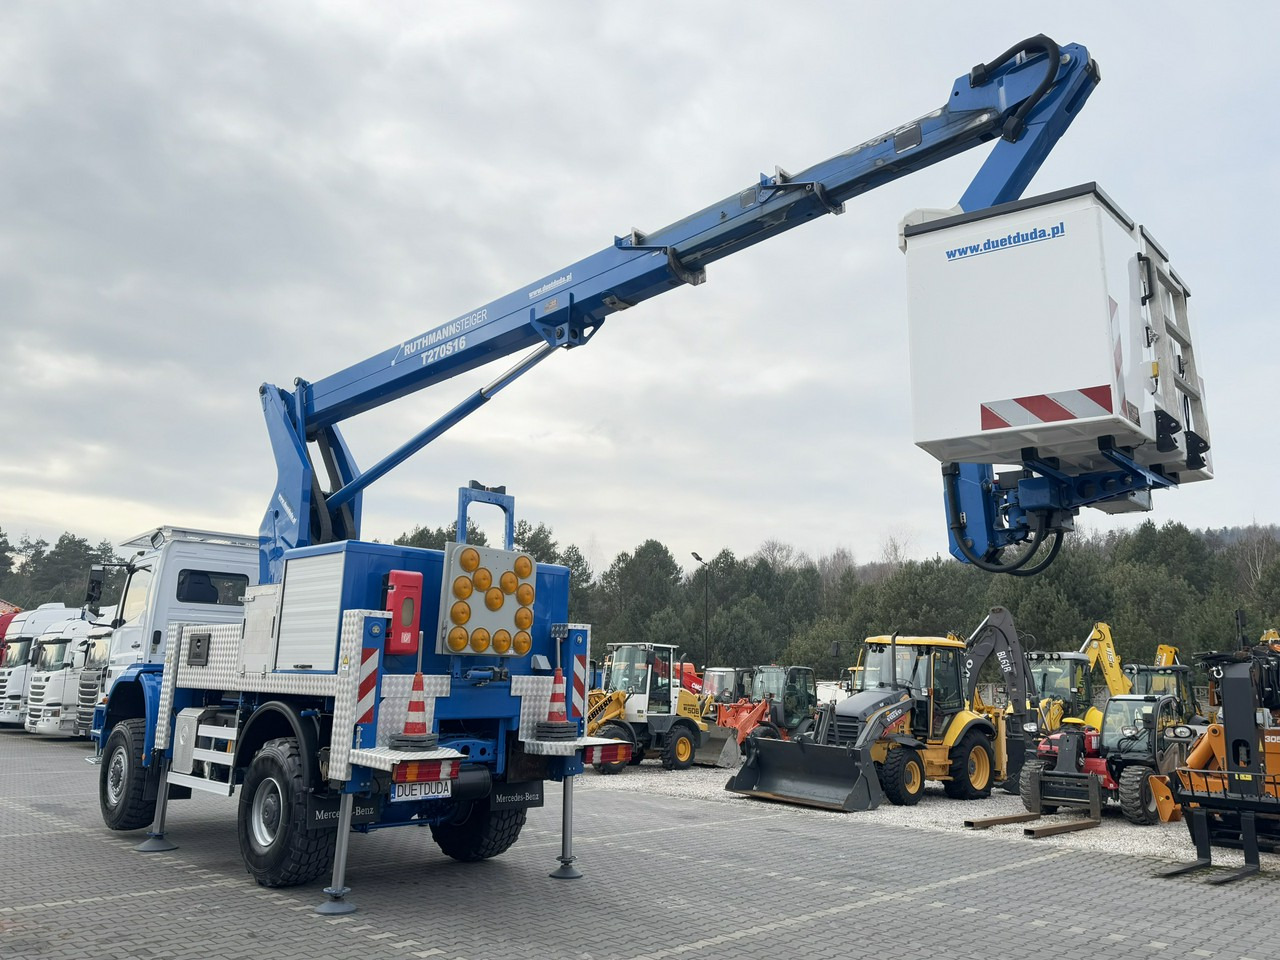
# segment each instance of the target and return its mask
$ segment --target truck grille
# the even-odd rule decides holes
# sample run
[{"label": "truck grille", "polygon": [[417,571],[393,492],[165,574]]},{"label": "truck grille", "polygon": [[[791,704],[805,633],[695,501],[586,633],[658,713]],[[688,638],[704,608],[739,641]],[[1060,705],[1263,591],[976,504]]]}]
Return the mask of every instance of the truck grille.
[{"label": "truck grille", "polygon": [[83,733],[91,729],[94,711],[99,697],[101,685],[104,674],[104,669],[82,671],[79,679],[77,709],[75,727],[77,733]]},{"label": "truck grille", "polygon": [[10,670],[4,670],[0,672],[0,700],[4,699],[7,689]]},{"label": "truck grille", "polygon": [[48,681],[47,677],[39,676],[32,678],[28,698],[28,716],[39,720],[43,715],[43,709]]}]

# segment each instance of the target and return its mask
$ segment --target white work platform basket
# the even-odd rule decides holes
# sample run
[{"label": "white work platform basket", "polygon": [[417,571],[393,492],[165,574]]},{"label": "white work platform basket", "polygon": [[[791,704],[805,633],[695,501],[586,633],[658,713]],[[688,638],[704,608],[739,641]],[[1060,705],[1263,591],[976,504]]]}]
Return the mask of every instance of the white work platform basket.
[{"label": "white work platform basket", "polygon": [[1099,453],[1099,440],[1127,451],[1136,462],[1184,482],[1212,478],[1203,384],[1197,372],[1187,312],[1188,291],[1158,244],[1092,183],[979,211],[918,222],[922,212],[908,217],[902,230],[907,260],[911,388],[914,442],[941,461],[1018,464],[1032,447],[1039,458],[1057,458],[1061,469],[1075,474],[1113,468]]}]

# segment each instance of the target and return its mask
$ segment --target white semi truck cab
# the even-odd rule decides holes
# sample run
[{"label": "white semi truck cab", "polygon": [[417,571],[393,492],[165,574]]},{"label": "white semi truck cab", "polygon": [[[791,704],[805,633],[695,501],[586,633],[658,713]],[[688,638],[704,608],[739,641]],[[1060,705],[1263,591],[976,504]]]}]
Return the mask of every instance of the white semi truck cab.
[{"label": "white semi truck cab", "polygon": [[83,619],[70,619],[51,625],[42,635],[31,666],[32,671],[28,687],[25,727],[27,732],[53,736],[73,736],[79,678],[86,662],[87,638],[95,624]]},{"label": "white semi truck cab", "polygon": [[38,651],[39,640],[49,626],[67,619],[76,611],[60,603],[45,603],[32,610],[19,613],[10,623],[5,634],[6,646],[3,662],[0,666],[0,725],[23,725],[25,721],[28,688],[32,671],[32,662]]}]

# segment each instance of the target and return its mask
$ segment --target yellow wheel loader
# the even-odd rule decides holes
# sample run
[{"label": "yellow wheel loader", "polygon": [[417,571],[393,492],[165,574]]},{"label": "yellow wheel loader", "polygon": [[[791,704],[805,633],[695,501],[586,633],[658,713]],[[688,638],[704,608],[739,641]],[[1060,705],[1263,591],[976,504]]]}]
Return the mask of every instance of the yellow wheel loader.
[{"label": "yellow wheel loader", "polygon": [[740,757],[735,732],[706,719],[700,681],[690,665],[677,657],[677,646],[656,644],[611,644],[604,670],[602,689],[591,691],[588,700],[587,735],[621,740],[632,744],[631,761],[596,764],[597,771],[611,775],[647,758],[660,759],[666,769],[680,770],[695,765],[735,767]]},{"label": "yellow wheel loader", "polygon": [[[790,741],[760,740],[737,775],[726,784],[726,790],[752,797],[843,811],[874,809],[885,799],[900,806],[918,803],[927,780],[941,781],[948,796],[959,799],[987,797],[996,783],[1016,783],[1025,753],[1024,727],[1034,710],[1027,664],[1010,613],[997,606],[966,641],[956,637],[871,637],[863,644],[850,698],[822,706],[813,733]],[[1008,708],[985,707],[976,696],[977,677],[988,661],[997,664],[1009,695]]]}]

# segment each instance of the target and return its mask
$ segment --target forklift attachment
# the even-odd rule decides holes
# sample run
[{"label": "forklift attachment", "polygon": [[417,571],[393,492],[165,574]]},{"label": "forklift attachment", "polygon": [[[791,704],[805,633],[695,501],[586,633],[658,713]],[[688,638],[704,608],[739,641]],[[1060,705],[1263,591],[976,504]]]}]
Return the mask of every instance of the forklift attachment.
[{"label": "forklift attachment", "polygon": [[875,809],[884,798],[869,750],[863,758],[851,746],[825,746],[803,739],[788,741],[757,738],[751,755],[738,773],[727,782],[726,790],[755,798],[779,801],[843,812]]}]

